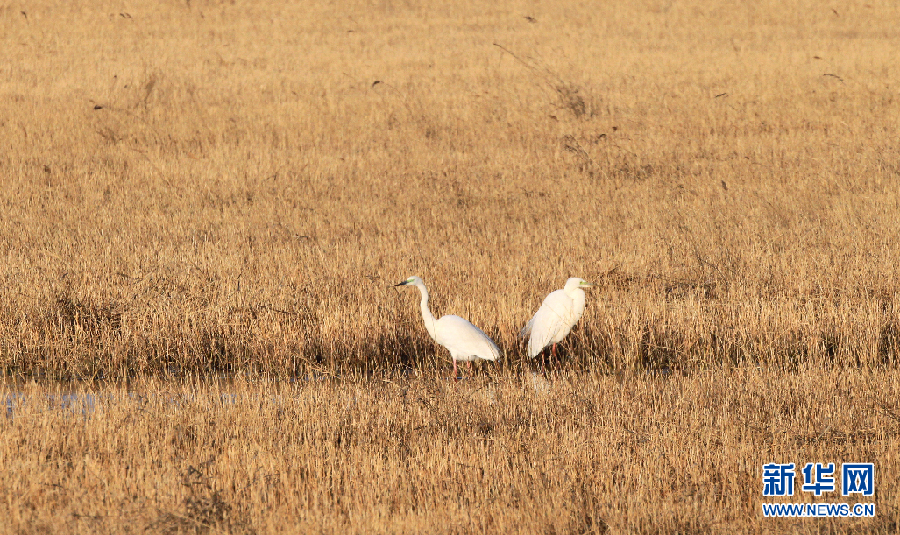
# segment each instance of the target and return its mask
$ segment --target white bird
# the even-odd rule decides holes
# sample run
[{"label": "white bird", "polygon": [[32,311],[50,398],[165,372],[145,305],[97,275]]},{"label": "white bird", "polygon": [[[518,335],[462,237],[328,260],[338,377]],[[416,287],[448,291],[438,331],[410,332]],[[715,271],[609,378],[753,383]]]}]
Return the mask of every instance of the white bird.
[{"label": "white bird", "polygon": [[425,326],[430,336],[439,344],[449,350],[453,363],[453,378],[457,379],[457,361],[463,361],[468,362],[468,367],[471,372],[471,362],[477,358],[494,361],[500,357],[500,350],[492,340],[482,331],[464,318],[454,315],[446,315],[437,320],[432,314],[428,306],[429,296],[425,283],[420,277],[414,276],[394,286],[416,286],[421,293],[421,312]]},{"label": "white bird", "polygon": [[568,279],[563,289],[557,290],[551,293],[544,299],[540,308],[520,332],[520,338],[529,337],[527,349],[528,356],[533,358],[542,353],[547,346],[552,344],[552,356],[556,357],[556,344],[563,340],[582,316],[585,308],[585,292],[581,289],[592,287],[591,283],[577,277]]}]

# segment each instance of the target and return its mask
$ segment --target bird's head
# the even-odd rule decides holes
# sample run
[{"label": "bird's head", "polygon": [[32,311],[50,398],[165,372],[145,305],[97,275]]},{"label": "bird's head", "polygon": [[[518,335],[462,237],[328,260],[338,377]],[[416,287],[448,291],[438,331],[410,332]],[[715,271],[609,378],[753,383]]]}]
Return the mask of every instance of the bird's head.
[{"label": "bird's head", "polygon": [[573,277],[568,279],[564,287],[565,290],[583,289],[592,287],[595,285],[585,280],[577,277]]},{"label": "bird's head", "polygon": [[424,285],[423,279],[417,276],[413,276],[395,285],[396,286],[407,286]]}]

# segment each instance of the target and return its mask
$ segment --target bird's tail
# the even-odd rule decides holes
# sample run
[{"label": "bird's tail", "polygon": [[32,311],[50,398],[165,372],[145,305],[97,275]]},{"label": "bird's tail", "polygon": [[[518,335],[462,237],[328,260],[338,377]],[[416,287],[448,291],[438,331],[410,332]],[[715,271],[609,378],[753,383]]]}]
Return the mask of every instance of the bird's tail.
[{"label": "bird's tail", "polygon": [[534,323],[534,318],[532,318],[521,330],[519,334],[519,338],[524,339],[530,336]]}]

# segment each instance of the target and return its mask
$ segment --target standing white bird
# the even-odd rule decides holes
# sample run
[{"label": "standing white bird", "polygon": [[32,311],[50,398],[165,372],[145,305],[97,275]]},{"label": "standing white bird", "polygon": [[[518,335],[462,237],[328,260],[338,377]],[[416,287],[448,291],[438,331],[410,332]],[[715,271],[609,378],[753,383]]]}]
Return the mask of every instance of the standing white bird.
[{"label": "standing white bird", "polygon": [[457,380],[457,361],[463,361],[468,362],[468,367],[471,372],[471,362],[477,358],[494,361],[500,357],[500,350],[492,340],[482,331],[464,318],[454,315],[446,315],[437,320],[432,314],[428,306],[429,296],[425,283],[420,277],[414,276],[394,286],[415,286],[421,291],[421,312],[425,326],[430,336],[439,344],[449,350],[453,363],[453,377]]},{"label": "standing white bird", "polygon": [[569,278],[563,289],[557,290],[551,293],[544,299],[540,308],[520,332],[520,337],[524,338],[529,336],[527,351],[529,357],[533,358],[542,353],[547,346],[552,344],[552,356],[556,357],[556,344],[563,340],[582,316],[585,308],[585,292],[581,289],[594,286],[580,278]]}]

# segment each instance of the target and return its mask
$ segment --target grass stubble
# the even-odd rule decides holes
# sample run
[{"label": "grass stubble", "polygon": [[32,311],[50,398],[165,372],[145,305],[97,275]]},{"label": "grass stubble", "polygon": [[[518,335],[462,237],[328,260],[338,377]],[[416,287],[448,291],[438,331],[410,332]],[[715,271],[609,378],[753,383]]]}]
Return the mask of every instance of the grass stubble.
[{"label": "grass stubble", "polygon": [[[0,75],[0,365],[12,391],[22,391],[12,418],[0,419],[0,530],[31,532],[507,531],[552,532],[898,531],[898,417],[900,174],[896,2],[849,3],[833,9],[813,2],[730,4],[643,2],[614,5],[327,3],[193,2],[148,6],[40,1],[0,9],[5,56]],[[760,518],[762,462],[877,462],[875,520],[773,521]],[[438,314],[458,313],[485,330],[507,352],[505,362],[456,387],[445,382],[446,355],[426,337],[414,298],[389,286],[414,273],[427,279]],[[565,368],[545,382],[528,374],[515,335],[547,293],[572,275],[598,281],[584,318],[565,346]],[[73,390],[98,396],[89,416],[51,408],[45,394]],[[195,379],[223,373],[239,378],[224,386]]]},{"label": "grass stubble", "polygon": [[[77,403],[48,408],[46,386],[26,386],[13,419],[3,420],[0,482],[5,494],[3,530],[14,532],[118,533],[127,530],[172,533],[224,532],[407,533],[521,532],[534,533],[667,533],[896,531],[900,414],[896,403],[900,390],[897,373],[808,369],[796,373],[738,368],[726,371],[700,371],[687,376],[617,376],[582,373],[546,377],[511,373],[454,383],[445,379],[423,376],[377,381],[250,382],[177,384],[157,380],[96,392],[90,413]],[[775,460],[837,463],[877,459],[875,519],[774,520],[761,518],[761,465]],[[872,502],[826,495],[816,501]],[[812,501],[799,490],[791,501]]]}]

